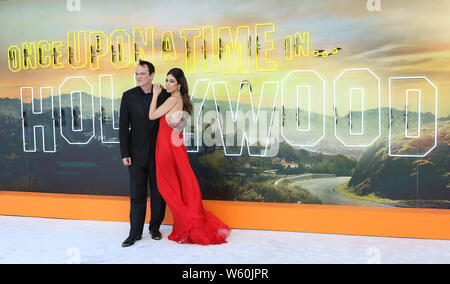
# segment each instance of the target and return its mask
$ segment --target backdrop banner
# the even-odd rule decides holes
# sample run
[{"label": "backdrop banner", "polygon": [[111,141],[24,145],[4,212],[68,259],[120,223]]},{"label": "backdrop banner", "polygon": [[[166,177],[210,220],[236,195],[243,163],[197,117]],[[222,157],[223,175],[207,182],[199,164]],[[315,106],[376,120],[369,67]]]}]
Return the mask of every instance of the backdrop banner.
[{"label": "backdrop banner", "polygon": [[123,92],[136,86],[134,73],[139,60],[151,61],[156,67],[154,83],[164,84],[167,71],[177,66],[185,70],[194,112],[186,119],[183,134],[192,167],[198,179],[204,200],[211,200],[446,209],[450,208],[450,75],[450,2],[446,0],[414,1],[409,0],[237,1],[196,1],[24,0],[18,1],[0,0],[0,167],[0,190],[73,194],[117,196],[129,196],[129,175],[121,160],[119,145],[119,109]]}]

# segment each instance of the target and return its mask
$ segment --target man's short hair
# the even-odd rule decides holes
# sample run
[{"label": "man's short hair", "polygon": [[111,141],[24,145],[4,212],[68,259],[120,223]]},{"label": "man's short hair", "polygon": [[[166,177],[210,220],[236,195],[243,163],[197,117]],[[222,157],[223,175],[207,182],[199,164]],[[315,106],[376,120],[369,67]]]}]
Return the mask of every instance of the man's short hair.
[{"label": "man's short hair", "polygon": [[141,60],[139,60],[139,65],[143,66],[147,66],[149,71],[149,75],[151,75],[155,72],[155,68],[153,64],[147,61]]}]

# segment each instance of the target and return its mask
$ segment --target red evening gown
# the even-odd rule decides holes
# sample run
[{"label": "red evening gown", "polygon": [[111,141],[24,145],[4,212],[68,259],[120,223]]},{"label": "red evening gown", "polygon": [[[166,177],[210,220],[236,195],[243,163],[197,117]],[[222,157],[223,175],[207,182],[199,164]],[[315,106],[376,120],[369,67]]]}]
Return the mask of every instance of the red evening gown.
[{"label": "red evening gown", "polygon": [[155,157],[156,161],[156,171],[157,183],[159,191],[169,207],[173,216],[173,230],[167,239],[181,243],[188,243],[205,245],[227,243],[226,239],[231,232],[230,228],[217,217],[203,208],[201,191],[194,173],[190,165],[186,148],[184,142],[182,133],[177,130],[172,129],[167,123],[165,116],[160,118],[159,131],[157,137]]}]

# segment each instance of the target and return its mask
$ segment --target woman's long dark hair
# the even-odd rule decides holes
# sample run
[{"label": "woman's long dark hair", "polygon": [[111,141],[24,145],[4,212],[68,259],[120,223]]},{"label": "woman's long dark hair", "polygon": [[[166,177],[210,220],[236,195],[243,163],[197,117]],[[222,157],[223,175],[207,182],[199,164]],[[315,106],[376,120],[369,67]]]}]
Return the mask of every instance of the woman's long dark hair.
[{"label": "woman's long dark hair", "polygon": [[191,104],[189,93],[187,81],[185,77],[184,72],[179,68],[172,68],[167,74],[167,75],[171,74],[170,75],[174,76],[177,82],[177,83],[181,85],[180,89],[180,93],[182,97],[183,101],[183,111],[185,111],[189,113],[190,116],[192,113],[192,102]]}]

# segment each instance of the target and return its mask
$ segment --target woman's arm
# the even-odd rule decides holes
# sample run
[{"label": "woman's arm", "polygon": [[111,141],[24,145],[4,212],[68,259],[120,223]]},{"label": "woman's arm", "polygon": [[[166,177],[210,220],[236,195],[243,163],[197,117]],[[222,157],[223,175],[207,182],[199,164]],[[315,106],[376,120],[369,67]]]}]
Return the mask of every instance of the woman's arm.
[{"label": "woman's arm", "polygon": [[149,112],[149,116],[150,120],[155,120],[161,117],[170,111],[175,105],[177,101],[177,98],[171,97],[166,100],[162,105],[157,108],[157,101],[162,89],[162,85],[154,85],[153,88],[153,95],[151,103]]}]

